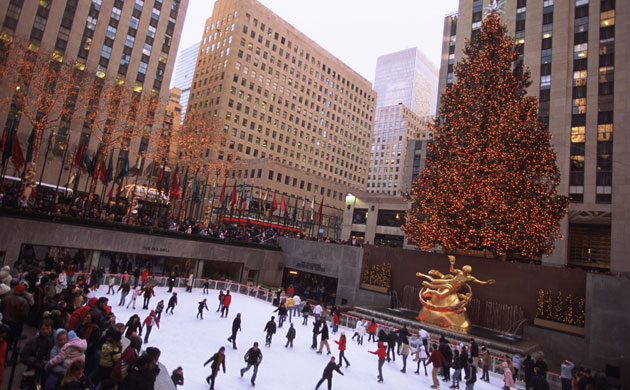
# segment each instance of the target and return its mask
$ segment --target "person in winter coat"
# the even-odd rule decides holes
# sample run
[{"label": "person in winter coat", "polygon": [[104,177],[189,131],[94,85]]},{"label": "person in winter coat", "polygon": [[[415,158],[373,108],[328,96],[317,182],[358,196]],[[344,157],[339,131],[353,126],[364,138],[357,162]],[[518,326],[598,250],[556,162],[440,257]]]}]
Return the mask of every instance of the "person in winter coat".
[{"label": "person in winter coat", "polygon": [[166,311],[167,314],[170,308],[171,314],[173,314],[174,309],[177,304],[177,293],[175,292],[174,291],[172,295],[169,299]]},{"label": "person in winter coat", "polygon": [[[9,332],[7,335],[7,345],[12,346],[15,341],[21,339],[24,323],[28,316],[30,308],[29,302],[24,295],[26,289],[24,285],[18,285],[13,290],[13,294],[5,295],[0,302],[0,311],[3,317],[3,321],[9,326]],[[72,323],[76,325],[82,318],[71,319]],[[97,301],[95,300],[93,304]]]},{"label": "person in winter coat", "polygon": [[203,294],[209,294],[209,281],[208,279],[204,279],[203,288]]},{"label": "person in winter coat", "polygon": [[293,325],[293,323],[290,323],[290,327],[286,335],[287,341],[285,348],[286,348],[290,345],[292,349],[293,347],[293,340],[295,339],[296,335],[296,331]]},{"label": "person in winter coat", "polygon": [[255,386],[255,382],[258,370],[258,367],[262,361],[263,357],[262,351],[258,347],[258,342],[254,342],[253,347],[248,350],[244,356],[244,359],[247,366],[241,369],[240,372],[241,378],[253,365],[254,369],[253,374],[251,378],[251,382],[252,386]]},{"label": "person in winter coat", "polygon": [[451,386],[449,387],[452,389],[459,389],[459,383],[461,380],[461,374],[462,368],[460,358],[460,354],[459,350],[455,349],[453,353],[453,360],[451,366],[452,367],[454,371],[452,375],[452,377],[453,381]]},{"label": "person in winter coat", "polygon": [[203,319],[203,310],[209,310],[206,303],[206,299],[201,300],[203,301],[198,302],[198,312],[196,318],[199,318]]},{"label": "person in winter coat", "polygon": [[[332,315],[332,329],[333,333],[336,333],[340,324],[339,315],[337,311],[334,311]],[[341,362],[340,363],[341,365]]]},{"label": "person in winter coat", "polygon": [[143,272],[142,271],[141,282],[141,288],[145,289],[144,288],[147,282],[149,276],[149,272],[148,269],[145,268]]},{"label": "person in winter coat", "polygon": [[223,304],[223,300],[225,296],[225,295],[221,289],[218,297],[219,304],[217,309],[216,312],[220,312],[222,308]]},{"label": "person in winter coat", "polygon": [[301,311],[302,300],[301,299],[298,295],[294,295],[296,296],[293,296],[294,308],[294,316],[297,317],[300,315]]},{"label": "person in winter coat", "polygon": [[408,339],[407,339],[401,343],[401,351],[400,351],[403,361],[403,367],[400,372],[406,373],[406,369],[407,359],[410,353],[410,346],[408,343]]},{"label": "person in winter coat", "polygon": [[470,356],[473,360],[473,364],[477,367],[478,367],[478,361],[480,357],[480,353],[478,344],[476,342],[472,337],[469,341],[470,341]]},{"label": "person in winter coat", "polygon": [[214,390],[214,386],[215,380],[220,368],[222,368],[224,373],[226,372],[225,363],[225,347],[221,347],[217,353],[216,353],[209,359],[204,363],[204,368],[208,364],[212,362],[211,367],[212,370],[211,375],[206,378],[206,382],[210,383],[210,390]]},{"label": "person in winter coat", "polygon": [[98,385],[102,380],[110,377],[113,368],[116,363],[121,357],[122,353],[121,336],[119,332],[109,330],[106,335],[106,340],[101,349],[98,373],[93,379],[95,384]]},{"label": "person in winter coat", "polygon": [[143,295],[144,299],[143,308],[144,310],[148,310],[151,297],[155,296],[154,290],[152,285],[148,284],[146,284],[142,291],[143,291]]},{"label": "person in winter coat", "polygon": [[468,358],[467,364],[465,370],[465,376],[466,390],[472,390],[474,389],[474,385],[477,379],[477,368],[474,364],[474,362],[472,358]]},{"label": "person in winter coat", "polygon": [[391,353],[393,361],[395,362],[396,350],[396,344],[398,339],[394,330],[392,329],[388,335],[387,336],[387,360],[389,363],[390,359],[390,353]]},{"label": "person in winter coat", "polygon": [[232,333],[230,337],[227,340],[233,344],[233,349],[237,350],[236,342],[237,332],[242,330],[241,329],[241,313],[238,313],[233,321],[232,328]]},{"label": "person in winter coat", "polygon": [[368,326],[368,342],[371,341],[377,342],[376,336],[377,326],[377,325],[374,319],[373,318]]},{"label": "person in winter coat", "polygon": [[[483,346],[481,355],[482,363],[482,375],[481,380],[484,381],[489,382],[489,370],[492,363],[492,360],[490,352],[484,347]],[[532,374],[533,372],[533,362],[530,356],[530,361],[532,364]]]},{"label": "person in winter coat", "polygon": [[325,346],[327,350],[327,355],[330,355],[331,353],[330,347],[328,342],[329,338],[329,330],[326,322],[324,321],[323,320],[320,332],[321,336],[319,349],[317,353],[322,355],[323,347]]},{"label": "person in winter coat", "polygon": [[132,306],[135,311],[135,305],[137,297],[141,294],[141,290],[139,286],[137,287],[135,287],[134,291],[133,291],[131,299],[127,305],[127,308],[129,308],[129,306]]},{"label": "person in winter coat", "polygon": [[221,317],[225,317],[227,318],[229,312],[229,308],[231,303],[232,296],[231,296],[229,291],[227,291],[223,299],[221,313]]},{"label": "person in winter coat", "polygon": [[338,345],[339,353],[339,365],[342,365],[345,360],[346,365],[346,368],[350,366],[350,365],[345,355],[347,341],[344,330],[343,332],[342,330],[341,335],[339,340],[334,342]]},{"label": "person in winter coat", "polygon": [[289,322],[291,322],[295,306],[295,303],[293,297],[289,296],[288,295],[287,301],[286,299],[285,305],[289,318]]},{"label": "person in winter coat", "polygon": [[444,358],[446,363],[442,365],[440,374],[441,373],[445,381],[450,381],[450,365],[452,361],[453,355],[452,349],[447,341],[444,339],[440,341],[439,350]]},{"label": "person in winter coat", "polygon": [[510,367],[510,365],[508,361],[504,361],[501,365],[503,369],[504,381],[504,390],[508,390],[512,387],[514,387],[514,384],[513,373]]},{"label": "person in winter coat", "polygon": [[85,317],[92,309],[96,304],[98,300],[97,298],[91,298],[85,306],[83,306],[76,310],[71,314],[68,326],[68,330],[76,330],[77,327]]},{"label": "person in winter coat", "polygon": [[319,386],[326,380],[328,385],[328,390],[332,390],[332,381],[333,371],[336,371],[343,376],[344,374],[340,369],[340,365],[337,365],[335,361],[335,357],[331,357],[330,361],[324,369],[322,377],[318,382],[315,389],[318,390]]},{"label": "person in winter coat", "polygon": [[178,385],[179,385],[183,386],[184,382],[183,372],[183,368],[180,366],[172,372],[171,378],[176,389]]},{"label": "person in winter coat", "polygon": [[387,352],[384,343],[379,341],[378,344],[378,349],[375,351],[369,351],[369,352],[378,356],[378,382],[382,382],[384,381],[382,373],[382,367],[386,359]]},{"label": "person in winter coat", "polygon": [[432,373],[433,385],[430,387],[435,389],[439,387],[438,375],[441,367],[448,363],[447,362],[443,355],[438,348],[437,344],[433,344],[431,354],[428,360],[425,364],[425,366],[429,364],[433,365]]},{"label": "person in winter coat", "polygon": [[276,317],[272,316],[270,321],[268,321],[264,329],[266,333],[266,346],[271,346],[271,343],[273,335],[274,334],[276,333],[276,324],[274,320],[275,318]]},{"label": "person in winter coat", "polygon": [[161,321],[161,314],[164,309],[164,301],[162,300],[160,300],[157,305],[155,310],[157,317],[158,321]]},{"label": "person in winter coat", "polygon": [[322,318],[322,312],[323,314],[324,310],[320,304],[317,304],[313,309],[313,314],[316,319],[319,319],[321,316]]},{"label": "person in winter coat", "polygon": [[149,354],[143,354],[136,360],[136,366],[130,368],[127,376],[123,382],[122,389],[147,390],[153,390],[154,388],[155,375],[153,359]]},{"label": "person in winter coat", "polygon": [[317,341],[320,330],[322,325],[322,321],[318,318],[317,317],[313,323],[313,329],[312,331],[313,335],[313,339],[311,347],[311,349],[317,349],[317,345],[318,341]]},{"label": "person in winter coat", "polygon": [[121,292],[121,297],[118,306],[124,306],[125,304],[126,297],[129,293],[131,290],[131,286],[128,280],[123,280],[117,291],[117,292]]},{"label": "person in winter coat", "polygon": [[60,382],[58,389],[61,390],[87,390],[95,389],[89,377],[85,376],[84,373],[85,363],[80,360],[75,360],[70,366],[66,372],[64,376]]},{"label": "person in winter coat", "polygon": [[43,385],[45,382],[45,373],[44,368],[49,359],[50,351],[54,345],[54,342],[52,334],[52,321],[49,319],[45,319],[40,326],[38,332],[31,338],[27,341],[20,353],[20,360],[27,368],[27,370],[35,370],[35,377],[40,379]]},{"label": "person in winter coat", "polygon": [[173,287],[175,286],[176,280],[176,276],[174,272],[171,272],[168,278],[168,284],[169,288],[168,292],[171,293],[172,293]]},{"label": "person in winter coat", "polygon": [[565,360],[561,365],[561,378],[562,390],[571,390],[571,383],[573,376],[573,371],[576,365],[568,360]]},{"label": "person in winter coat", "polygon": [[411,342],[416,348],[415,354],[416,354],[417,365],[417,369],[414,373],[419,375],[419,370],[421,363],[423,365],[426,377],[428,375],[425,362],[427,361],[428,357],[425,346],[421,337],[419,337]]},{"label": "person in winter coat", "polygon": [[[126,338],[131,339],[131,337],[137,334],[138,334],[139,330],[141,327],[141,322],[140,318],[136,313],[129,318],[123,329],[124,335]],[[141,335],[141,330],[140,333]]]},{"label": "person in winter coat", "polygon": [[141,351],[142,337],[133,335],[130,339],[130,343],[123,351],[121,357],[114,365],[111,372],[111,378],[115,380],[118,383],[122,383],[128,374],[129,368],[135,366]]},{"label": "person in winter coat", "polygon": [[190,293],[192,292],[194,281],[194,275],[192,274],[190,274],[187,280],[186,285],[186,291]]},{"label": "person in winter coat", "polygon": [[282,328],[283,324],[287,317],[287,309],[284,303],[281,303],[276,310],[272,311],[275,312],[277,312],[279,316],[279,328]]},{"label": "person in winter coat", "polygon": [[[50,365],[50,359],[45,368],[49,374],[47,378],[46,383],[43,389],[48,389],[52,390],[56,385],[58,381],[62,378],[65,373],[65,369],[62,365],[64,359],[61,359],[54,364]],[[67,330],[60,328],[54,331],[53,334],[54,345],[50,352],[50,356],[51,360],[58,355],[60,351],[63,346],[67,341]]]},{"label": "person in winter coat", "polygon": [[155,311],[152,310],[149,316],[147,316],[143,322],[143,326],[146,326],[146,330],[144,338],[144,344],[148,343],[149,336],[154,325],[158,325],[157,326],[159,330],[159,322],[156,317],[155,315]]},{"label": "person in winter coat", "polygon": [[397,339],[397,353],[400,354],[400,349],[403,343],[409,344],[409,336],[411,336],[411,334],[408,330],[406,326],[402,326],[404,327],[396,331]]},{"label": "person in winter coat", "polygon": [[303,326],[308,325],[308,318],[311,311],[311,308],[309,303],[305,301],[301,310],[303,318],[302,324]]},{"label": "person in winter coat", "polygon": [[58,342],[59,332],[64,330],[59,328],[56,333],[57,339],[56,341],[59,348],[56,352],[54,347],[51,351],[51,355],[46,367],[53,372],[63,376],[73,361],[77,360],[81,360],[85,361],[85,352],[87,348],[87,341],[79,338],[75,332],[71,331],[67,333],[66,338],[67,341],[62,344]]}]

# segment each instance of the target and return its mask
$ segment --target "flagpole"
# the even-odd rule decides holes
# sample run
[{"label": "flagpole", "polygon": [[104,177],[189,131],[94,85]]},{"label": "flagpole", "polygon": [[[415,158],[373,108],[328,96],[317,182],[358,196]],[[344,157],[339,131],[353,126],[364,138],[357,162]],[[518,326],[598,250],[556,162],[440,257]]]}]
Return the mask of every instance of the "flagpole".
[{"label": "flagpole", "polygon": [[3,191],[4,181],[5,176],[9,165],[9,161],[10,157],[8,156],[5,158],[7,151],[8,145],[8,140],[11,139],[13,143],[13,140],[15,123],[16,119],[16,115],[13,115],[11,125],[5,142],[3,146],[4,148],[2,155],[2,176],[0,179],[0,191]]},{"label": "flagpole", "polygon": [[[61,165],[57,181],[55,192],[55,201],[57,201],[58,197],[58,191],[64,167],[65,167],[65,163],[67,155],[67,152],[69,148],[69,142],[68,143],[67,141],[64,149],[64,153],[62,158]],[[69,138],[69,133],[64,135],[68,140]],[[65,192],[67,189],[67,187],[65,191],[64,189],[64,196],[66,195]],[[70,171],[71,173],[72,171],[72,165]]]},{"label": "flagpole", "polygon": [[[38,190],[41,185],[41,183],[43,179],[44,172],[46,168],[48,155],[49,154],[52,138],[55,133],[51,131],[48,141],[43,163],[42,170],[40,174],[40,178],[39,183],[37,186]],[[26,168],[26,163],[25,165],[25,170]],[[32,155],[31,158],[32,160]]]}]

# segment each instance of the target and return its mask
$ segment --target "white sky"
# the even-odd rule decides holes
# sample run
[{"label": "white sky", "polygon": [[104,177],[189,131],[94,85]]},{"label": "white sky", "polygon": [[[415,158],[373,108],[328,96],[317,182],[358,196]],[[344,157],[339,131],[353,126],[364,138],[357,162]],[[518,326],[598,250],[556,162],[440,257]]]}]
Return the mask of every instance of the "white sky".
[{"label": "white sky", "polygon": [[[444,16],[457,10],[458,0],[294,0],[259,0],[264,5],[367,79],[373,83],[377,57],[386,54],[412,47],[418,47],[434,64],[439,70]],[[179,50],[186,48],[201,40],[203,27],[206,19],[211,16],[214,0],[189,0]]]}]

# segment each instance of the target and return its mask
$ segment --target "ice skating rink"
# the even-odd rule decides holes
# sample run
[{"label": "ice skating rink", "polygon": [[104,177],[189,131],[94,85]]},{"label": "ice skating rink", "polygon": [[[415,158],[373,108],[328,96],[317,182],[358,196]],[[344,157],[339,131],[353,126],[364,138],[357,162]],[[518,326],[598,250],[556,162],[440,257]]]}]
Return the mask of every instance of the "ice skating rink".
[{"label": "ice skating rink", "polygon": [[[158,347],[162,352],[160,359],[170,372],[179,366],[184,368],[184,389],[209,389],[205,380],[211,369],[202,365],[223,345],[226,349],[226,373],[220,372],[215,383],[215,390],[252,389],[250,378],[253,372],[253,367],[241,379],[239,370],[246,366],[243,356],[256,340],[263,353],[263,360],[259,368],[255,388],[263,390],[293,390],[314,389],[330,357],[325,352],[320,355],[311,350],[313,316],[309,317],[309,326],[301,326],[302,318],[293,321],[297,332],[293,350],[285,347],[288,323],[276,331],[271,347],[265,347],[265,325],[272,315],[278,318],[271,303],[234,292],[228,319],[220,318],[220,313],[215,312],[218,306],[218,291],[212,290],[205,296],[200,288],[188,294],[184,288],[174,289],[178,294],[178,303],[172,315],[163,313],[159,329],[153,328],[148,344],[143,345],[143,350],[148,346]],[[405,389],[428,389],[431,385],[431,366],[427,367],[429,375],[425,376],[421,366],[421,375],[414,374],[417,365],[409,355],[406,374],[401,373],[402,357],[396,355],[396,360],[385,364],[383,368],[384,383],[377,383],[377,356],[367,352],[376,350],[376,343],[367,342],[367,335],[362,346],[351,340],[354,330],[341,328],[335,335],[329,324],[331,356],[339,357],[338,345],[333,341],[339,339],[341,330],[345,330],[348,341],[345,355],[351,364],[350,368],[342,367],[343,377],[336,372],[333,376],[333,388],[338,390]],[[135,310],[118,306],[120,295],[105,295],[108,287],[101,286],[98,296],[108,297],[118,322],[126,322],[132,314],[137,313],[143,322],[150,310],[142,310],[142,297],[138,297]],[[237,350],[226,340],[231,334],[232,322],[237,313],[241,313],[242,329],[237,336]],[[475,390],[495,390],[502,387],[502,377],[492,374],[490,383],[476,381]],[[151,299],[150,309],[154,309],[162,298],[166,306],[171,295],[165,287],[155,287],[156,296]],[[204,311],[204,320],[196,319],[198,302],[207,297],[208,311]],[[441,383],[440,388],[447,390],[452,383]],[[319,389],[327,389],[325,381]],[[463,382],[459,389],[466,389]]]}]

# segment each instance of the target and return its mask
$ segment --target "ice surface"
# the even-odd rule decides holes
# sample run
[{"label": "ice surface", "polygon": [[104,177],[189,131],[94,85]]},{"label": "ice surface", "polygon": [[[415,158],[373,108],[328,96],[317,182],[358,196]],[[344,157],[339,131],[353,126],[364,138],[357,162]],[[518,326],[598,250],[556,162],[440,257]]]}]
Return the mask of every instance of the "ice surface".
[{"label": "ice surface", "polygon": [[[330,357],[324,352],[321,356],[311,350],[313,317],[309,318],[309,326],[301,326],[301,317],[293,323],[297,333],[293,349],[285,347],[288,324],[279,329],[273,338],[272,347],[265,347],[265,325],[272,315],[278,318],[271,303],[234,292],[228,318],[220,318],[220,313],[215,312],[218,306],[218,291],[212,289],[208,295],[202,294],[202,289],[195,289],[190,294],[181,289],[174,289],[178,294],[178,303],[172,315],[163,313],[160,328],[153,327],[148,344],[143,345],[143,350],[148,346],[158,347],[162,352],[160,360],[170,372],[179,366],[183,367],[185,383],[182,389],[209,389],[205,379],[211,371],[209,367],[202,364],[222,347],[226,347],[226,373],[220,372],[215,383],[215,390],[242,389],[251,389],[250,379],[253,372],[253,367],[241,379],[239,370],[246,366],[243,356],[255,341],[259,342],[264,358],[259,368],[255,388],[263,390],[291,390],[314,389]],[[351,364],[349,368],[342,367],[343,377],[336,372],[333,376],[333,389],[359,389],[363,390],[380,389],[428,389],[431,385],[431,366],[427,367],[429,376],[414,374],[416,366],[412,355],[408,358],[406,375],[401,372],[402,358],[398,355],[395,362],[385,363],[383,369],[384,383],[377,383],[377,356],[367,352],[376,350],[376,343],[367,342],[367,335],[362,346],[351,340],[354,330],[341,328],[335,335],[329,325],[331,334],[329,342],[333,356],[339,359],[339,351],[334,341],[339,339],[341,330],[345,330],[348,341],[345,355]],[[108,295],[118,322],[126,322],[132,314],[138,313],[142,321],[149,314],[149,310],[142,310],[142,296],[138,297],[135,310],[117,306],[120,297]],[[233,350],[227,339],[231,334],[232,322],[237,313],[241,313],[242,329],[237,336],[237,350]],[[491,373],[491,383],[476,381],[475,390],[495,390],[502,387],[502,377]],[[171,295],[165,287],[157,287],[149,309],[154,309],[162,298],[166,305]],[[206,297],[209,311],[204,311],[204,320],[196,319],[198,302]],[[451,383],[441,383],[440,389],[447,390]],[[100,287],[99,295],[104,297],[107,287]],[[327,389],[325,381],[319,389]],[[463,382],[459,388],[466,389]]]}]

